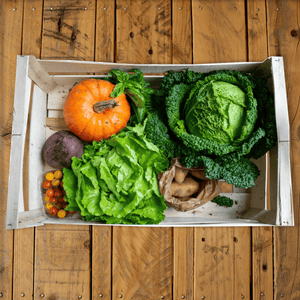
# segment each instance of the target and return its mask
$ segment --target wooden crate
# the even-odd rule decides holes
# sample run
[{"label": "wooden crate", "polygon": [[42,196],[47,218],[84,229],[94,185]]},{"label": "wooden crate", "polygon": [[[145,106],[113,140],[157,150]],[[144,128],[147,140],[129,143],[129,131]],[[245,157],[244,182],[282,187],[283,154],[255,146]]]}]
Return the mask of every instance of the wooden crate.
[{"label": "wooden crate", "polygon": [[[230,70],[245,71],[251,73],[259,72],[269,77],[269,88],[274,92],[277,130],[278,138],[278,145],[270,150],[268,155],[254,161],[261,173],[257,179],[254,186],[247,190],[232,188],[232,193],[221,194],[234,199],[234,204],[231,208],[218,206],[214,203],[210,202],[195,210],[188,212],[178,212],[171,208],[167,208],[165,220],[158,225],[146,225],[151,226],[247,226],[276,225],[289,226],[294,225],[290,159],[290,133],[283,61],[283,57],[269,57],[263,62],[225,63],[184,65],[168,64],[156,64],[148,65],[74,61],[39,60],[32,56],[18,56],[15,87],[13,126],[11,144],[9,184],[7,202],[7,208],[6,229],[14,229],[42,225],[51,223],[67,224],[104,225],[99,223],[82,221],[78,215],[61,219],[49,218],[44,210],[41,187],[43,173],[47,169],[41,155],[42,148],[47,138],[57,130],[65,128],[62,110],[66,96],[75,83],[87,78],[105,76],[112,69],[119,69],[123,71],[128,71],[134,68],[140,69],[145,75],[145,79],[157,84],[163,76],[150,74],[162,74],[170,70],[179,71],[187,68],[199,72],[206,72],[225,69]],[[29,150],[29,209],[25,212],[23,196],[23,173],[25,138],[29,112],[31,107]],[[270,182],[270,193],[266,185]],[[72,73],[83,75],[68,75]]]}]

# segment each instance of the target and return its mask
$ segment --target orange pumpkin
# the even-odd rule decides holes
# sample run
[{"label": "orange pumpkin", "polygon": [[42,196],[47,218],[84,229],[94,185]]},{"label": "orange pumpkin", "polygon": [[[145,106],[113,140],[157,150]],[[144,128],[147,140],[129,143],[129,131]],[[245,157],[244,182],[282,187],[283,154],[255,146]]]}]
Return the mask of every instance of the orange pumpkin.
[{"label": "orange pumpkin", "polygon": [[130,106],[124,93],[118,97],[112,99],[110,95],[115,85],[107,81],[95,79],[87,79],[74,86],[68,95],[64,105],[64,115],[65,121],[71,131],[83,141],[87,142],[98,141],[109,138],[112,134],[116,134],[125,127],[130,117]]}]

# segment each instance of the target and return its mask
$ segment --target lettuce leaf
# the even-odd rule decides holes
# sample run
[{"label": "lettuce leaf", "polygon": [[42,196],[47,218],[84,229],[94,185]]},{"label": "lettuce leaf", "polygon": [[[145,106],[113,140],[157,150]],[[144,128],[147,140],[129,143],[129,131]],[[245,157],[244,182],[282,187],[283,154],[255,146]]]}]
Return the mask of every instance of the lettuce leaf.
[{"label": "lettuce leaf", "polygon": [[157,178],[158,173],[168,170],[169,162],[160,149],[145,138],[144,131],[145,125],[139,124],[134,127],[129,127],[107,140],[95,142],[91,145],[86,145],[84,153],[81,159],[73,158],[71,169],[64,169],[64,186],[69,204],[66,209],[71,211],[80,210],[83,219],[89,221],[97,221],[104,222],[108,224],[157,224],[164,220],[164,212],[167,208],[164,198],[160,195]]}]

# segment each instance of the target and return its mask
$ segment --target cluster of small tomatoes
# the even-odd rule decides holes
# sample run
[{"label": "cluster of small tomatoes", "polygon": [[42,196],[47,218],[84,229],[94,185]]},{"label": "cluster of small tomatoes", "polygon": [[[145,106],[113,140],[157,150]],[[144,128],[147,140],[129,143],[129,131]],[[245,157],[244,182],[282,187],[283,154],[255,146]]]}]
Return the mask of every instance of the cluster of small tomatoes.
[{"label": "cluster of small tomatoes", "polygon": [[60,217],[58,218],[63,218],[67,216],[67,214],[74,214],[75,212],[65,210],[68,204],[65,198],[66,193],[63,187],[63,174],[61,170],[57,170],[53,172],[48,172],[46,175],[46,180],[44,181],[42,186],[45,191],[46,189],[46,193],[45,199],[46,203],[46,207],[49,211],[49,215]]}]

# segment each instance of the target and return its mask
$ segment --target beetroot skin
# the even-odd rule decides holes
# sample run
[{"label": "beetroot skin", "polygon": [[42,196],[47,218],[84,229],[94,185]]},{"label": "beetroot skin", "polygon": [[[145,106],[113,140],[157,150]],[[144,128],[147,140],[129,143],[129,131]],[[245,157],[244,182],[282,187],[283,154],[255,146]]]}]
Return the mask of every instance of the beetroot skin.
[{"label": "beetroot skin", "polygon": [[70,168],[72,162],[71,158],[74,157],[81,158],[84,151],[84,145],[82,141],[72,133],[68,131],[61,130],[52,135],[47,139],[45,144],[42,150],[43,156],[48,165],[54,168]]}]

